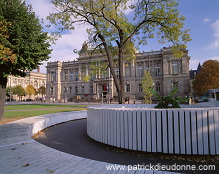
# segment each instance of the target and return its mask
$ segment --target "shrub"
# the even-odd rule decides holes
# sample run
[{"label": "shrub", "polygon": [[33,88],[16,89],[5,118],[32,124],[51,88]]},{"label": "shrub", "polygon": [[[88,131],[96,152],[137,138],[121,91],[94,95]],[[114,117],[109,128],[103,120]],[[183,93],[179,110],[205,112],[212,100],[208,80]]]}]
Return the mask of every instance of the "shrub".
[{"label": "shrub", "polygon": [[179,104],[188,100],[188,97],[186,97],[182,98],[178,96],[179,97],[175,97],[173,96],[177,93],[178,89],[179,88],[174,88],[167,96],[163,96],[159,95],[156,91],[152,90],[153,95],[156,97],[157,97],[158,101],[158,105],[157,105],[153,108],[182,108],[179,105]]}]

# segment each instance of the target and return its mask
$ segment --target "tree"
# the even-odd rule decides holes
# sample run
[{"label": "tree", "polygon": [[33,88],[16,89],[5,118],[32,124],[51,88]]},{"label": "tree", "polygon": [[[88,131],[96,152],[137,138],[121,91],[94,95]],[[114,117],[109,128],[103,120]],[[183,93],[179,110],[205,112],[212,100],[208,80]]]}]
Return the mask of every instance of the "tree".
[{"label": "tree", "polygon": [[28,85],[26,88],[26,94],[30,96],[29,97],[32,95],[36,95],[37,93],[36,89],[31,85]]},{"label": "tree", "polygon": [[144,99],[146,104],[151,104],[152,102],[151,98],[153,95],[151,91],[153,87],[153,79],[149,70],[147,71],[145,70],[143,79],[142,84],[143,93]]},{"label": "tree", "polygon": [[[88,27],[87,31],[89,36],[89,43],[92,44],[94,49],[98,48],[107,58],[111,74],[118,92],[119,103],[124,103],[124,63],[126,55],[130,54],[135,50],[133,42],[137,42],[139,45],[146,44],[148,39],[155,38],[155,32],[163,44],[165,41],[174,43],[173,47],[172,47],[176,56],[182,56],[182,53],[179,48],[185,48],[186,42],[190,40],[190,37],[187,30],[183,30],[183,22],[185,18],[179,14],[177,8],[178,4],[178,0],[140,0],[136,1],[130,0],[52,0],[54,6],[58,9],[57,13],[50,14],[48,18],[54,24],[64,26],[60,29],[74,29],[76,23],[84,24]],[[117,77],[114,67],[115,66],[115,62],[118,63],[119,71],[119,76]]]},{"label": "tree", "polygon": [[25,96],[26,94],[25,89],[20,85],[18,85],[14,87],[13,90],[13,94],[20,96],[19,97],[20,102],[22,100],[22,96]]},{"label": "tree", "polygon": [[30,71],[37,68],[41,61],[48,60],[49,56],[48,55],[52,52],[49,48],[48,38],[47,33],[43,32],[39,20],[35,15],[35,14],[32,10],[31,6],[26,6],[25,1],[21,0],[0,0],[0,49],[0,120],[3,119],[4,113],[4,104],[6,91],[7,77],[9,75],[22,76],[26,76],[25,71]]},{"label": "tree", "polygon": [[46,88],[43,86],[41,86],[38,90],[38,94],[41,94],[43,98],[44,95],[46,95]]},{"label": "tree", "polygon": [[[8,23],[0,14],[0,69],[3,64],[10,64],[14,63],[16,56],[17,55],[13,54],[11,50],[5,46],[5,43],[7,43],[7,38],[9,37],[8,32],[8,28],[10,25],[9,21]],[[1,76],[5,74],[1,74],[1,69],[0,71],[0,120],[4,119],[3,118],[4,110],[4,105],[6,93],[6,90],[7,78]]]},{"label": "tree", "polygon": [[200,96],[204,94],[208,89],[218,89],[219,87],[219,62],[216,60],[208,60],[204,62],[200,71],[195,77],[194,81],[193,82],[193,88],[196,94]]},{"label": "tree", "polygon": [[12,53],[13,52],[9,49],[11,48],[7,48],[5,45],[7,42],[7,38],[9,37],[8,28],[11,24],[4,19],[3,16],[0,16],[0,64],[10,62],[14,62],[16,58],[16,55]]},{"label": "tree", "polygon": [[13,92],[13,87],[7,87],[6,90],[6,96],[9,97],[14,94],[13,93],[12,90]]}]

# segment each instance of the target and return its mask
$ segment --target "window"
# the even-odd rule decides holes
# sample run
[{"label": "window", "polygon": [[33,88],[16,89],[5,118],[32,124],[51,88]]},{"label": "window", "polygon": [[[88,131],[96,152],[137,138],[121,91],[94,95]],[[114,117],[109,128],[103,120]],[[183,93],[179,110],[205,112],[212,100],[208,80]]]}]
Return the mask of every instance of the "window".
[{"label": "window", "polygon": [[138,77],[143,77],[143,67],[138,67],[137,74]]},{"label": "window", "polygon": [[45,81],[42,81],[42,85],[40,85],[45,87],[46,85],[45,86]]},{"label": "window", "polygon": [[69,93],[72,93],[72,87],[69,87]]},{"label": "window", "polygon": [[75,76],[75,80],[78,81],[78,71],[76,69]]},{"label": "window", "polygon": [[143,70],[144,70],[143,66],[143,62],[141,62],[137,64],[137,76],[139,77],[143,77],[144,73]]},{"label": "window", "polygon": [[77,95],[78,91],[78,88],[76,84],[75,88],[75,92]]},{"label": "window", "polygon": [[68,70],[64,70],[64,81],[68,81]]},{"label": "window", "polygon": [[156,65],[155,68],[155,76],[160,76],[161,74],[161,70],[160,65]]},{"label": "window", "polygon": [[53,95],[54,95],[54,88],[52,86],[50,89],[50,94]]},{"label": "window", "polygon": [[95,79],[96,77],[95,71],[93,69],[89,69],[89,73],[90,79],[91,80]]},{"label": "window", "polygon": [[55,80],[55,72],[51,72],[51,82],[54,82]]},{"label": "window", "polygon": [[126,92],[129,93],[130,91],[130,84],[126,84]]},{"label": "window", "polygon": [[139,93],[144,91],[143,90],[142,84],[138,84],[138,91]]},{"label": "window", "polygon": [[82,84],[81,88],[82,86],[82,93],[86,92],[85,91],[85,88]]},{"label": "window", "polygon": [[69,88],[64,87],[63,91],[64,89],[64,93],[67,93],[68,89]]},{"label": "window", "polygon": [[107,71],[102,71],[101,78],[102,78],[106,79],[107,77]]},{"label": "window", "polygon": [[155,87],[157,92],[160,92],[161,90],[161,86],[159,82],[157,83],[156,83]]},{"label": "window", "polygon": [[176,61],[172,62],[172,74],[178,74],[178,63],[179,62]]},{"label": "window", "polygon": [[35,79],[34,84],[34,88],[38,88],[38,83]]},{"label": "window", "polygon": [[70,81],[71,81],[75,80],[73,79],[74,75],[74,74],[73,70],[70,70]]},{"label": "window", "polygon": [[106,84],[103,84],[102,87],[102,91],[105,91],[106,93],[107,89],[108,89]]},{"label": "window", "polygon": [[177,81],[173,81],[172,84],[172,88],[178,88],[178,82]]},{"label": "window", "polygon": [[93,91],[93,86],[94,85],[90,84],[89,93],[91,93],[92,95]]}]

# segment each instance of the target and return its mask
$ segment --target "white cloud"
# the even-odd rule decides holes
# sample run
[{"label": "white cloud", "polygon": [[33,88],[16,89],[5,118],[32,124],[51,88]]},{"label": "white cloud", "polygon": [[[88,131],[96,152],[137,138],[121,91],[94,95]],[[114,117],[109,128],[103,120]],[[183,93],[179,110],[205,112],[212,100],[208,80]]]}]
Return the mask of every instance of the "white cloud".
[{"label": "white cloud", "polygon": [[77,57],[78,59],[78,54],[76,54],[72,51],[75,49],[80,50],[82,45],[87,39],[87,37],[86,28],[80,27],[82,26],[78,26],[74,29],[76,30],[68,31],[70,32],[66,34],[62,34],[62,37],[57,40],[55,45],[51,45],[53,46],[51,48],[53,49],[50,60],[48,61],[66,61],[70,60],[71,61],[76,59]]},{"label": "white cloud", "polygon": [[48,16],[50,12],[54,11],[52,3],[51,4],[50,0],[26,0],[27,5],[28,4],[31,4],[33,8],[33,10],[40,19],[46,19],[47,15]]},{"label": "white cloud", "polygon": [[219,57],[213,57],[209,59],[213,60],[218,60],[219,62]]},{"label": "white cloud", "polygon": [[212,49],[214,49],[219,48],[219,40],[215,40],[214,43],[209,47]]},{"label": "white cloud", "polygon": [[[79,25],[75,27],[75,30],[70,31],[66,34],[60,34],[63,36],[57,40],[55,45],[52,45],[51,48],[53,50],[50,56],[52,57],[48,60],[48,62],[53,61],[66,61],[70,60],[71,61],[77,58],[79,56],[72,51],[75,49],[80,50],[83,43],[87,40],[87,35],[86,28],[87,27]],[[49,14],[50,13],[55,11],[52,4],[50,0],[26,0],[27,4],[31,4],[33,8],[33,10],[39,18],[39,19],[43,19],[46,20],[46,18]],[[46,72],[46,68],[45,67],[47,63],[43,61],[43,65],[41,67],[41,72],[45,73]],[[56,27],[52,26],[49,31],[53,32],[52,31],[52,30],[57,31]],[[45,21],[46,24],[49,24],[49,21]]]},{"label": "white cloud", "polygon": [[204,18],[203,21],[203,23],[207,23],[211,21],[210,20],[209,18]]},{"label": "white cloud", "polygon": [[196,59],[194,60],[190,60],[190,63],[189,68],[193,70],[197,70],[198,64],[201,63],[201,66],[205,61],[210,60],[218,60],[219,62],[219,56],[217,57],[213,57],[200,60]]},{"label": "white cloud", "polygon": [[198,65],[200,62],[200,60],[196,60],[198,59],[194,60],[190,60],[190,63],[189,68],[193,70],[196,70],[198,66]]},{"label": "white cloud", "polygon": [[212,26],[212,27],[215,31],[214,35],[217,37],[219,37],[219,18]]},{"label": "white cloud", "polygon": [[215,41],[214,39],[213,45],[212,43],[209,47],[210,49],[214,49],[219,48],[219,18],[217,21],[212,24],[212,26],[211,26],[214,31]]}]

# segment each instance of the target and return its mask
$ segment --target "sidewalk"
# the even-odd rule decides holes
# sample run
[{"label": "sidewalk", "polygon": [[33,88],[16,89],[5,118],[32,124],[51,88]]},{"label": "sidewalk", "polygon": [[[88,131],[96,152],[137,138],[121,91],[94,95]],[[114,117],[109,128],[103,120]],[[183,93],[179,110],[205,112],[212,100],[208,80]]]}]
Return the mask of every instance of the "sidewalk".
[{"label": "sidewalk", "polygon": [[72,120],[86,118],[86,111],[73,111],[75,112],[58,113],[32,117],[20,120],[7,124],[0,126],[0,174],[36,174],[34,173],[42,174],[54,173],[67,174],[67,173],[74,174],[101,174],[112,173],[123,174],[127,173],[134,174],[171,174],[171,172],[149,171],[127,171],[127,165],[123,170],[117,169],[111,170],[107,170],[105,166],[113,165],[108,163],[92,160],[61,152],[43,145],[33,140],[31,136],[43,129],[52,125]]}]

